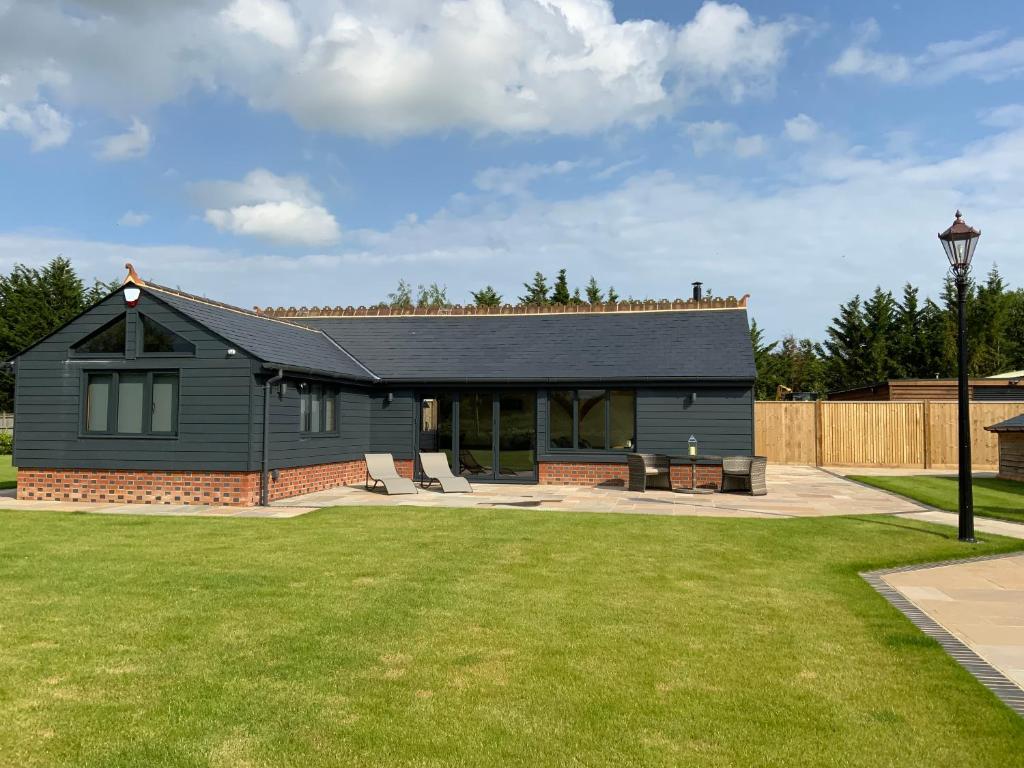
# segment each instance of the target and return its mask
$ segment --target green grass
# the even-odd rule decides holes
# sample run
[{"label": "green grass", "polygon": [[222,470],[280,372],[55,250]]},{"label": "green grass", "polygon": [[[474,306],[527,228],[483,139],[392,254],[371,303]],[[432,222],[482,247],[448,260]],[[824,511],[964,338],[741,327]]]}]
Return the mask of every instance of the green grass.
[{"label": "green grass", "polygon": [[965,549],[950,528],[880,517],[764,521],[399,507],[332,509],[290,520],[131,517],[0,511],[0,764],[15,766],[622,766],[1010,766],[1024,753],[1024,723],[861,580],[858,570],[1020,549],[1023,543],[994,539]]},{"label": "green grass", "polygon": [[0,455],[0,490],[16,487],[17,469],[12,466],[12,457],[9,455]]},{"label": "green grass", "polygon": [[[919,502],[942,509],[952,511],[958,511],[958,481],[956,477],[942,476],[851,476],[852,479],[905,496]],[[976,515],[1024,523],[1024,483],[988,478],[976,478],[973,482],[974,507]]]}]

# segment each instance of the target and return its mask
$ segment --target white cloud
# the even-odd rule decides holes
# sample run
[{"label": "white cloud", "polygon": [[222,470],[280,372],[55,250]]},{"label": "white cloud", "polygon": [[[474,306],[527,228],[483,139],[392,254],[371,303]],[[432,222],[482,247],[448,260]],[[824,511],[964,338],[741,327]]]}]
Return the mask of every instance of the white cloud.
[{"label": "white cloud", "polygon": [[494,167],[488,168],[476,174],[474,178],[474,186],[483,191],[504,195],[524,194],[532,182],[546,176],[559,176],[567,174],[579,166],[579,162],[561,160],[551,164],[526,164],[514,167]]},{"label": "white cloud", "polygon": [[285,112],[307,128],[380,138],[459,129],[474,132],[585,134],[621,124],[642,125],[675,112],[702,93],[721,93],[732,102],[771,91],[786,59],[788,41],[803,28],[796,19],[756,20],[741,6],[706,2],[689,23],[679,26],[649,19],[616,20],[610,0],[439,0],[430,4],[397,0],[308,0],[291,4],[278,0],[172,3],[144,0],[129,4],[104,0],[103,4],[14,3],[0,22],[0,72],[18,71],[35,81],[47,76],[47,90],[62,109],[82,105],[131,114],[171,101],[195,88],[232,90],[258,109]]},{"label": "white cloud", "polygon": [[930,84],[942,83],[959,76],[970,76],[989,82],[1003,80],[1024,74],[1024,36],[1006,40],[1004,31],[988,32],[966,40],[955,39],[930,44],[917,56],[876,51],[870,45],[880,37],[880,28],[874,19],[868,19],[855,30],[854,41],[829,68],[830,74],[846,76],[872,76],[891,83],[915,81]]},{"label": "white cloud", "polygon": [[767,149],[767,143],[763,136],[757,134],[737,138],[734,147],[735,154],[741,158],[748,158],[762,155]]},{"label": "white cloud", "polygon": [[148,153],[152,143],[152,136],[149,127],[137,118],[133,117],[129,127],[124,133],[112,135],[102,139],[96,154],[98,159],[106,161],[118,161],[143,157]]},{"label": "white cloud", "polygon": [[12,103],[4,106],[0,104],[0,130],[10,130],[21,134],[30,139],[32,150],[39,151],[64,145],[72,134],[72,125],[70,120],[47,103],[36,103],[25,107]]},{"label": "white cloud", "polygon": [[831,74],[844,76],[861,75],[872,75],[889,82],[898,82],[906,80],[910,76],[911,68],[908,58],[903,55],[884,53],[873,50],[870,46],[880,35],[880,30],[876,19],[869,19],[857,28],[854,42],[842,52],[840,56],[828,69]]},{"label": "white cloud", "polygon": [[796,116],[785,121],[784,130],[786,137],[792,141],[800,143],[813,141],[818,135],[820,128],[819,124],[815,120],[804,113],[801,113]]},{"label": "white cloud", "polygon": [[221,18],[228,24],[244,32],[251,33],[279,47],[288,49],[297,47],[300,37],[300,32],[288,5],[280,0],[235,0],[230,6],[221,12]]},{"label": "white cloud", "polygon": [[331,244],[340,239],[340,228],[334,216],[321,204],[320,197],[306,179],[298,176],[278,176],[264,169],[255,169],[239,182],[224,181],[202,182],[192,186],[193,193],[206,209],[204,219],[220,231],[265,239],[282,244],[311,246]]},{"label": "white cloud", "polygon": [[[140,247],[56,237],[0,234],[0,272],[17,262],[37,264],[64,252],[87,277],[117,278],[126,259],[135,263],[143,277],[241,305],[367,304],[384,298],[401,276],[413,283],[446,282],[452,299],[468,301],[469,291],[489,283],[511,297],[535,269],[549,275],[563,265],[575,285],[594,273],[605,288],[611,282],[622,295],[661,298],[687,294],[690,281],[700,279],[718,294],[752,294],[752,313],[773,337],[788,331],[819,337],[839,303],[878,284],[896,290],[909,280],[934,297],[941,289],[946,266],[934,233],[947,227],[957,206],[984,232],[975,261],[980,274],[997,261],[1010,284],[1024,284],[1024,262],[1019,257],[1019,223],[1024,217],[1024,128],[1000,129],[949,157],[922,160],[824,144],[791,145],[793,174],[765,187],[752,180],[663,172],[634,174],[613,185],[598,184],[590,194],[559,199],[512,196],[495,199],[492,193],[468,191],[453,205],[384,229],[349,230],[342,245],[297,256],[268,253],[247,256],[230,249],[203,249],[184,246]],[[232,209],[253,190],[282,199],[304,188],[294,177],[248,178],[203,191],[228,193]],[[885,234],[864,248],[865,228]]]},{"label": "white cloud", "polygon": [[767,149],[767,142],[764,137],[758,134],[743,136],[738,135],[738,127],[733,123],[721,121],[688,123],[685,127],[685,133],[691,140],[695,156],[700,157],[716,151],[730,150],[739,158],[749,158],[763,154]]},{"label": "white cloud", "polygon": [[676,52],[684,71],[696,75],[722,89],[726,96],[733,101],[739,101],[751,92],[774,88],[776,74],[785,60],[787,40],[801,28],[802,23],[792,18],[779,22],[756,24],[745,9],[738,5],[706,2],[698,11],[694,19],[683,27],[676,40]]},{"label": "white cloud", "polygon": [[151,217],[149,214],[128,210],[119,218],[118,223],[119,226],[132,228],[141,226],[148,222]]}]

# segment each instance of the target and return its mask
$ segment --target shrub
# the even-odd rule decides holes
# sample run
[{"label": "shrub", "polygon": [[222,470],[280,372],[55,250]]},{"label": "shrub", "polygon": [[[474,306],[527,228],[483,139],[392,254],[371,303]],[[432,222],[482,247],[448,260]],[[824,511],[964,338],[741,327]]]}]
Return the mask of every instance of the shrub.
[{"label": "shrub", "polygon": [[12,453],[13,449],[13,433],[9,432],[0,432],[0,455],[7,455]]}]

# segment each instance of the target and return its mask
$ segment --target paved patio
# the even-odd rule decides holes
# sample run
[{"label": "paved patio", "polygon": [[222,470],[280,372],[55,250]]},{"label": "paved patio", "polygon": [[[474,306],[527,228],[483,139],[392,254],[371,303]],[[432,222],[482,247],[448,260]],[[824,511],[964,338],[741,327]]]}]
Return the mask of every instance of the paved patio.
[{"label": "paved patio", "polygon": [[295,505],[306,507],[382,505],[390,506],[496,508],[529,508],[568,511],[685,516],[770,518],[810,517],[861,514],[887,514],[922,510],[921,506],[881,491],[850,482],[833,474],[805,466],[769,466],[768,471],[768,496],[754,497],[743,494],[706,494],[694,495],[652,489],[645,493],[633,492],[620,486],[595,487],[497,484],[477,484],[472,494],[444,494],[435,489],[424,489],[415,495],[388,496],[378,491],[367,491],[361,486],[342,487],[276,502],[272,506],[285,508]]},{"label": "paved patio", "polygon": [[922,569],[891,573],[883,577],[886,582],[1018,686],[1024,689],[1024,554],[994,559],[987,559]]},{"label": "paved patio", "polygon": [[473,494],[444,494],[435,489],[425,489],[414,495],[388,496],[379,491],[367,491],[361,486],[342,487],[275,502],[269,507],[62,503],[16,500],[13,490],[0,491],[0,508],[29,509],[139,515],[292,518],[328,506],[397,506],[559,510],[564,511],[712,517],[783,518],[862,514],[886,514],[922,511],[920,506],[881,491],[850,482],[839,476],[810,467],[796,466],[775,466],[768,469],[768,496],[761,497],[733,494],[691,495],[660,490],[637,493],[618,487],[585,487],[499,484],[477,484]]}]

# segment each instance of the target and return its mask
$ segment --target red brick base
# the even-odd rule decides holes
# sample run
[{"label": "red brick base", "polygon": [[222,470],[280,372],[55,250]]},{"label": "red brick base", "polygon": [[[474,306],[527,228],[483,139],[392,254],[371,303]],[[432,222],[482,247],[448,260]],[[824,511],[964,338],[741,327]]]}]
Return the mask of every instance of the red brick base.
[{"label": "red brick base", "polygon": [[[17,498],[28,500],[97,503],[209,504],[213,505],[250,506],[258,504],[260,499],[260,472],[67,469],[19,469]],[[271,501],[345,485],[359,484],[365,482],[365,464],[363,459],[345,462],[279,469],[277,480],[271,479],[269,496]],[[413,478],[412,460],[395,460],[396,468],[402,476]]]},{"label": "red brick base", "polygon": [[[560,485],[578,485],[585,486],[610,485],[625,487],[628,481],[628,470],[626,464],[603,463],[558,462],[541,462],[538,466],[539,484]],[[696,465],[696,487],[720,489],[722,481],[722,465]],[[693,465],[673,465],[670,470],[672,485],[677,488],[690,488],[691,484]]]}]

